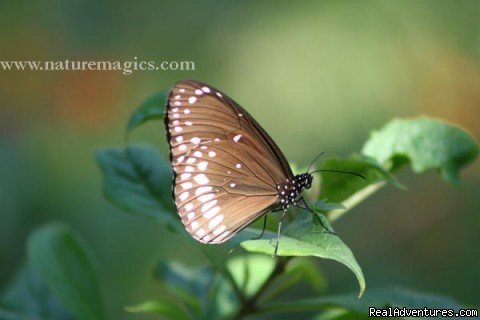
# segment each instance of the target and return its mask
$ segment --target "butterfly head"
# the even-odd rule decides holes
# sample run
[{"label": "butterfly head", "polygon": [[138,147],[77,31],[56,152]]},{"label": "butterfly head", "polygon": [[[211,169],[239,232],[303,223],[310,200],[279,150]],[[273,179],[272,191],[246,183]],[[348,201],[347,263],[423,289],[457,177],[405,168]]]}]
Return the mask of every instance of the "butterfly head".
[{"label": "butterfly head", "polygon": [[301,174],[295,176],[294,180],[297,184],[302,190],[306,189],[310,189],[312,185],[313,177],[309,172]]}]

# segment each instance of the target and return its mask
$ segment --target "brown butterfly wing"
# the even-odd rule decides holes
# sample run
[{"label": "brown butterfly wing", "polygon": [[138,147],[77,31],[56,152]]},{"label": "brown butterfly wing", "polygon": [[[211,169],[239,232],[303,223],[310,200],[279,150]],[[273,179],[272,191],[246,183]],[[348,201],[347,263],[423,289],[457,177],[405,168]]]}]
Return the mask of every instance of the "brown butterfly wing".
[{"label": "brown butterfly wing", "polygon": [[204,243],[220,243],[227,240],[256,219],[278,204],[277,185],[294,176],[284,156],[270,137],[246,111],[224,94],[208,85],[194,81],[179,81],[170,92],[165,117],[171,160],[174,171],[174,182],[173,193],[178,212],[188,232],[197,240]]}]

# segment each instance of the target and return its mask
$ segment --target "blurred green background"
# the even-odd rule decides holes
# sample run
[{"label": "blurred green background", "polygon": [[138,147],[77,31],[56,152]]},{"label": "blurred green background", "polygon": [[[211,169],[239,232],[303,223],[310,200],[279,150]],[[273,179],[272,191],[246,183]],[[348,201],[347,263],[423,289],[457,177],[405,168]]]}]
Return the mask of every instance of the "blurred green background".
[{"label": "blurred green background", "polygon": [[[101,2],[71,1],[1,1],[0,6],[0,60],[133,60],[190,60],[196,63],[196,71],[137,71],[128,77],[117,71],[49,72],[0,72],[0,287],[4,287],[25,259],[25,238],[35,227],[50,221],[67,222],[85,236],[96,257],[109,316],[113,319],[141,318],[125,314],[123,306],[163,294],[160,285],[151,281],[151,268],[161,257],[199,265],[205,262],[204,258],[176,236],[145,219],[127,215],[102,199],[100,174],[93,157],[94,149],[122,144],[127,117],[143,99],[181,79],[190,78],[204,81],[223,90],[245,107],[275,139],[290,161],[304,165],[321,151],[342,156],[359,150],[372,129],[377,129],[393,117],[409,117],[424,114],[457,123],[480,139],[480,1],[353,1],[201,1],[105,1]],[[478,304],[480,273],[479,227],[480,223],[480,166],[478,161],[463,172],[463,186],[454,189],[440,180],[433,172],[418,177],[406,171],[399,178],[410,187],[405,192],[389,187],[362,204],[336,225],[336,230],[353,251],[364,271],[369,287],[399,285],[454,297],[464,304]],[[350,272],[334,263],[321,261],[328,275],[331,293],[357,290]],[[166,154],[166,144],[163,123],[149,123],[132,134],[131,141],[153,144]]]}]

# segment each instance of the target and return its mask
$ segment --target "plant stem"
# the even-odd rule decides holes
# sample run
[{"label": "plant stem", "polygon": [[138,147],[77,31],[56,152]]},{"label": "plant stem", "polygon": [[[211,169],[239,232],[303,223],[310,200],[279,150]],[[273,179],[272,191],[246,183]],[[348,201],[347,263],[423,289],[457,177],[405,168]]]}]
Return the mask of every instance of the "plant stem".
[{"label": "plant stem", "polygon": [[269,276],[255,294],[249,298],[243,300],[239,309],[233,319],[237,320],[242,319],[246,316],[254,313],[259,310],[258,302],[262,295],[268,288],[272,284],[274,280],[284,272],[287,264],[291,257],[278,257],[274,268]]},{"label": "plant stem", "polygon": [[331,223],[337,220],[358,204],[381,188],[386,185],[386,181],[383,181],[373,184],[354,194],[342,203],[346,209],[335,209],[328,212],[328,218]]}]

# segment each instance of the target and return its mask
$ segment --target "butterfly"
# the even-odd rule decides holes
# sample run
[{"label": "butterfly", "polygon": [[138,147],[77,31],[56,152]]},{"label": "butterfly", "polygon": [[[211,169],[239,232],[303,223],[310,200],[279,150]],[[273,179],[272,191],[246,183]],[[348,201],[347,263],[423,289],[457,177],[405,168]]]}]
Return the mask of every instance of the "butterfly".
[{"label": "butterfly", "polygon": [[278,226],[278,234],[275,254],[277,250],[282,222],[290,205],[298,205],[302,203],[308,208],[307,203],[301,195],[302,191],[311,187],[313,178],[310,172],[294,175],[283,153],[269,135],[247,111],[221,91],[201,82],[189,80],[181,80],[170,90],[164,118],[173,170],[173,196],[178,213],[185,228],[199,242],[207,244],[223,243],[269,211],[284,211]]}]

